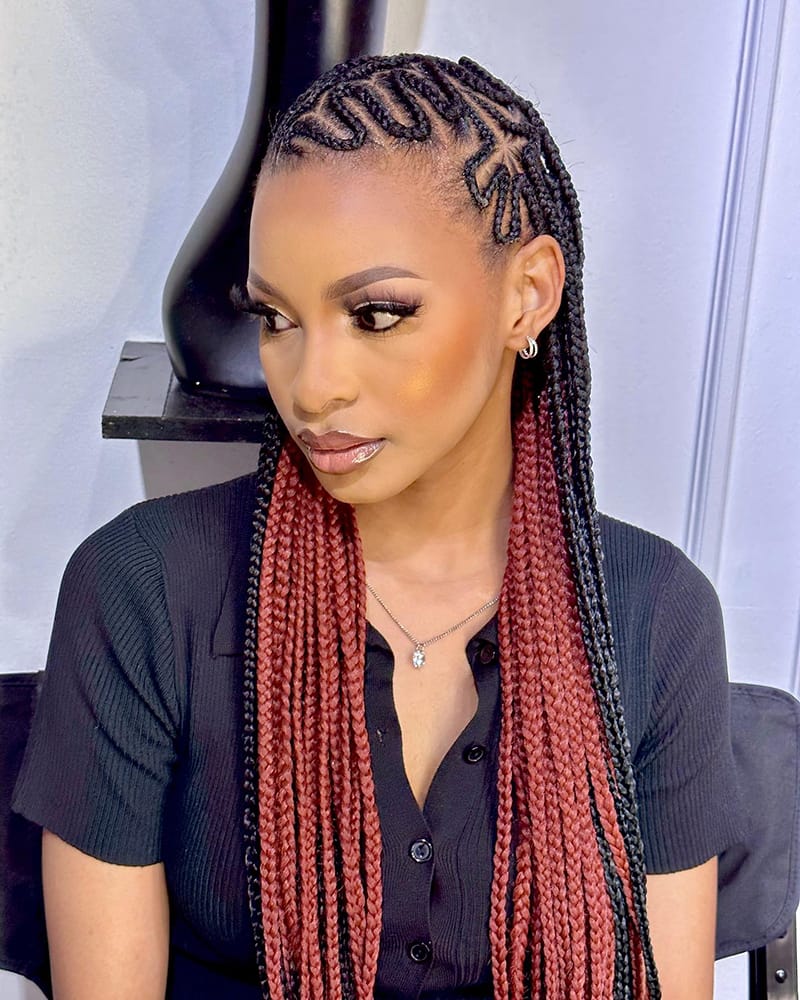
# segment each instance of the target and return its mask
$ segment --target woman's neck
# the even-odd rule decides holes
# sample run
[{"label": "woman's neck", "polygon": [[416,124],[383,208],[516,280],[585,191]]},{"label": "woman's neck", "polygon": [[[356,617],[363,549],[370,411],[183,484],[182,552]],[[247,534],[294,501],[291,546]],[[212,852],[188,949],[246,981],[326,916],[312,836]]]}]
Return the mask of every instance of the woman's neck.
[{"label": "woman's neck", "polygon": [[465,454],[450,456],[446,462],[397,496],[381,503],[360,505],[355,510],[369,580],[376,582],[387,577],[398,583],[417,585],[486,580],[499,588],[505,565],[511,506],[513,454],[509,427],[486,447],[468,449]]}]

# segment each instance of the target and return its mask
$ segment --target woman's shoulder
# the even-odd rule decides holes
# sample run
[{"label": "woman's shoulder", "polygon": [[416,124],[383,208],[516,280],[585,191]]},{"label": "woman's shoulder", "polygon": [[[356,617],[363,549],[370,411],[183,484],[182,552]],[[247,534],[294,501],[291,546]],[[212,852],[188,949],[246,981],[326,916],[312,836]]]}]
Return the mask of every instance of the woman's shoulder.
[{"label": "woman's shoulder", "polygon": [[719,604],[716,592],[710,580],[679,546],[658,534],[631,523],[600,513],[599,522],[602,549],[604,558],[603,567],[610,602],[636,606],[640,614],[645,606],[650,606],[677,598],[704,608]]},{"label": "woman's shoulder", "polygon": [[198,701],[202,697],[218,711],[225,712],[224,683],[234,674],[213,669],[216,652],[227,653],[242,619],[241,587],[230,582],[245,575],[237,567],[247,564],[255,480],[251,475],[208,488],[147,500],[128,508],[89,535],[75,550],[63,574],[35,722],[15,794],[14,808],[88,854],[117,864],[146,865],[164,858],[164,820],[168,793]]},{"label": "woman's shoulder", "polygon": [[72,561],[95,557],[105,557],[121,563],[127,562],[143,549],[148,550],[168,568],[180,568],[183,573],[194,563],[206,561],[211,555],[224,563],[249,535],[255,499],[256,475],[252,473],[223,483],[183,492],[179,492],[141,501],[125,509],[91,533],[78,547]]},{"label": "woman's shoulder", "polygon": [[103,617],[108,631],[124,632],[131,627],[131,616],[152,626],[158,619],[165,634],[210,627],[217,621],[222,634],[240,630],[255,501],[256,473],[220,484],[142,501],[126,509],[87,536],[72,553],[62,576],[59,605],[61,619],[74,617],[77,605],[84,617]]},{"label": "woman's shoulder", "polygon": [[619,680],[631,743],[635,751],[653,727],[653,719],[664,716],[664,705],[681,706],[698,691],[721,692],[726,682],[724,629],[719,599],[711,582],[683,551],[671,541],[641,527],[601,514],[600,525],[603,565]]},{"label": "woman's shoulder", "polygon": [[158,547],[191,544],[195,547],[217,546],[227,540],[237,539],[243,529],[249,531],[255,502],[256,474],[252,473],[222,483],[188,491],[174,493],[142,501],[130,507],[119,516],[124,520],[126,516],[133,528],[146,535],[149,541]]}]

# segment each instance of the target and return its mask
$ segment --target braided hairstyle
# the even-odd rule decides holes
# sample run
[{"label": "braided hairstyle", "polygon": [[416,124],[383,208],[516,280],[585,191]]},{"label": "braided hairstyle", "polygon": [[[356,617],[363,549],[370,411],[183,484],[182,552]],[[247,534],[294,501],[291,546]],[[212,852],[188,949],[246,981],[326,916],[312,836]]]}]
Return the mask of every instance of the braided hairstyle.
[{"label": "braided hairstyle", "polygon": [[[560,310],[541,338],[540,364],[517,365],[513,397],[514,482],[507,565],[499,605],[501,720],[498,763],[498,805],[489,926],[495,997],[612,1000],[659,997],[645,910],[645,875],[630,756],[617,679],[589,451],[589,371],[582,293],[583,249],[577,198],[556,146],[534,107],[473,61],[407,54],[353,59],[333,68],[307,89],[278,123],[262,167],[262,177],[313,158],[414,153],[438,168],[422,176],[440,179],[443,202],[486,228],[486,258],[496,261],[510,244],[547,232],[557,240],[565,257],[566,277]],[[374,993],[381,926],[381,841],[364,710],[365,584],[363,557],[352,509],[327,495],[273,412],[267,419],[260,459],[248,598],[245,674],[246,865],[259,969],[264,997],[365,1000]]]}]

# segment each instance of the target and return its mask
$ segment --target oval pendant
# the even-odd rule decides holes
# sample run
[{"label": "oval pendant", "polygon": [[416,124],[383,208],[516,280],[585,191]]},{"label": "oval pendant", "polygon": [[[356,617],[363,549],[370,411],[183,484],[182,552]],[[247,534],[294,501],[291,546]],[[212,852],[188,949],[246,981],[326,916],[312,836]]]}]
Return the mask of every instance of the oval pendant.
[{"label": "oval pendant", "polygon": [[418,669],[425,665],[425,652],[422,644],[418,644],[415,648],[412,657],[412,663],[413,667]]}]

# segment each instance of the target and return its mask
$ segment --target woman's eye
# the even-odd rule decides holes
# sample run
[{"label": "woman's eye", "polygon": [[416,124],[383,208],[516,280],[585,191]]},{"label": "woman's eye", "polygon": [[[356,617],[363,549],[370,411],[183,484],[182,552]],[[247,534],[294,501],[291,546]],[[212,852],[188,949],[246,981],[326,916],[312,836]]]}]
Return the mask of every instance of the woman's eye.
[{"label": "woman's eye", "polygon": [[276,310],[270,307],[265,306],[261,306],[259,310],[259,316],[261,328],[264,333],[271,335],[282,333],[292,328],[293,324],[284,316]]},{"label": "woman's eye", "polygon": [[419,307],[419,303],[383,302],[372,302],[352,310],[352,314],[361,328],[368,332],[379,333],[386,332],[399,324],[403,319],[416,313]]}]

